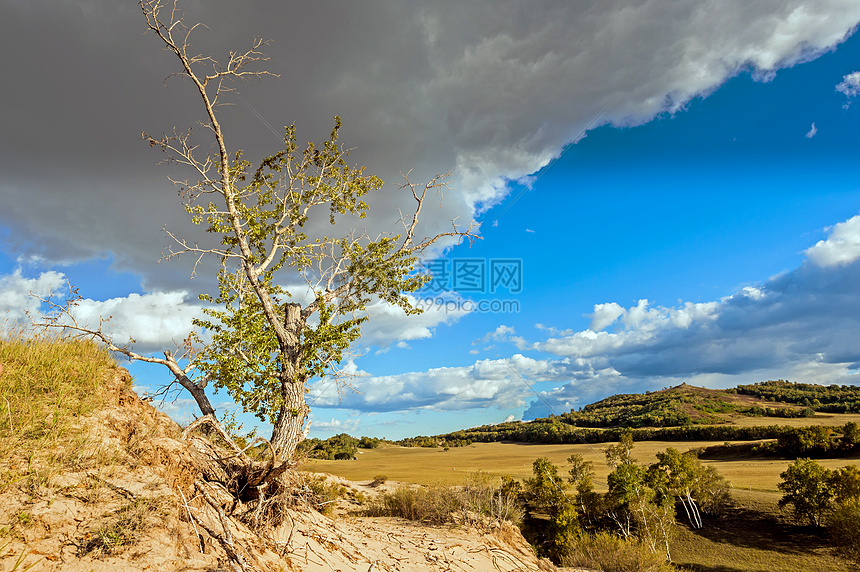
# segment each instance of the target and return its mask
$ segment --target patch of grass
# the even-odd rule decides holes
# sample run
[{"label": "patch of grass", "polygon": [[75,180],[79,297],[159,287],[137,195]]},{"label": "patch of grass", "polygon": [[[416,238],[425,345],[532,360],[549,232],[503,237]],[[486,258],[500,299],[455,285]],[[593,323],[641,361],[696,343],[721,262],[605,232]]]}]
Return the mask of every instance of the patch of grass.
[{"label": "patch of grass", "polygon": [[29,527],[33,522],[33,515],[26,511],[22,511],[17,514],[17,523],[25,527]]},{"label": "patch of grass", "polygon": [[494,477],[508,475],[521,480],[532,475],[532,463],[536,457],[546,456],[554,463],[562,465],[572,452],[583,453],[587,460],[593,460],[597,469],[605,465],[600,447],[594,447],[594,453],[584,446],[570,446],[510,443],[477,443],[469,446],[453,448],[445,454],[445,463],[439,462],[440,450],[431,448],[394,446],[382,444],[376,449],[366,450],[354,461],[338,461],[309,459],[301,466],[304,470],[334,474],[358,482],[371,482],[376,475],[385,474],[390,481],[428,485],[440,484],[454,486],[463,486],[471,474],[481,470]]},{"label": "patch of grass", "polygon": [[[23,568],[26,558],[31,554],[31,550],[24,550],[17,558],[9,572],[26,572],[34,567],[41,559],[38,560]],[[8,542],[0,547],[0,558],[4,557],[3,552],[12,542]]]},{"label": "patch of grass", "polygon": [[79,555],[94,553],[99,555],[106,554],[117,554],[134,544],[146,529],[163,517],[169,500],[161,497],[151,499],[141,498],[133,500],[119,509],[105,516],[105,523],[86,535],[78,545]]},{"label": "patch of grass", "polygon": [[337,500],[347,494],[347,488],[339,484],[330,482],[321,476],[312,476],[305,481],[305,485],[311,493],[309,500],[311,505],[320,512],[327,515],[332,513]]},{"label": "patch of grass", "polygon": [[0,492],[10,486],[18,486],[34,497],[49,483],[53,475],[60,471],[76,468],[93,460],[98,451],[89,444],[79,423],[79,418],[92,412],[105,402],[103,373],[117,365],[108,352],[93,342],[66,338],[50,333],[26,335],[12,331],[0,339],[0,465]]}]

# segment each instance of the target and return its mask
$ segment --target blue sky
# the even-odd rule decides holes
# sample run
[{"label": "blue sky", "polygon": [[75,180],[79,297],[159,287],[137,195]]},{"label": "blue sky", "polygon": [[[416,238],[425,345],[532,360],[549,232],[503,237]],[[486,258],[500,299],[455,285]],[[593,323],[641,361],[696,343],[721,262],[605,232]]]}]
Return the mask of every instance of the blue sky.
[{"label": "blue sky", "polygon": [[[443,229],[451,218],[480,223],[482,240],[438,253],[435,264],[489,266],[502,259],[521,272],[521,289],[424,291],[428,312],[411,318],[378,304],[344,371],[356,374],[344,393],[326,378],[311,385],[312,435],[323,437],[339,432],[395,438],[523,418],[568,410],[618,392],[640,392],[685,382],[717,388],[778,378],[819,383],[856,383],[860,366],[860,103],[853,103],[860,85],[859,8],[852,2],[704,2],[694,9],[669,2],[618,2],[533,7],[526,18],[516,2],[465,8],[371,4],[363,30],[334,19],[335,37],[313,66],[290,55],[327,20],[309,7],[306,30],[290,35],[272,25],[266,2],[250,4],[225,38],[204,38],[214,51],[246,41],[245,32],[274,38],[273,64],[283,77],[242,88],[243,97],[273,126],[295,122],[312,137],[337,113],[345,118],[344,138],[358,161],[390,183],[410,167],[419,178],[450,169],[453,183],[441,206],[426,213],[425,232]],[[143,31],[137,13],[126,7],[55,15],[38,1],[28,7],[2,0],[4,43],[28,22],[53,39],[23,59],[18,82],[3,107],[0,158],[6,179],[0,186],[0,312],[11,322],[35,302],[27,295],[63,287],[66,277],[86,298],[78,310],[88,321],[109,315],[116,339],[134,337],[139,351],[159,352],[186,334],[199,309],[195,294],[212,289],[211,275],[189,280],[189,263],[156,263],[167,241],[161,227],[183,228],[183,214],[157,157],[135,139],[140,131],[184,126],[198,118],[186,84],[161,82],[173,63]],[[224,112],[229,137],[250,153],[271,151],[278,141],[247,107],[239,102]],[[61,66],[63,58],[80,59],[87,82],[51,106],[42,99],[46,66]],[[387,184],[374,204],[368,228],[389,230],[394,206],[404,204],[395,184]],[[129,365],[142,391],[168,382],[168,371],[144,364]],[[188,9],[215,30],[237,16],[189,3]],[[186,395],[163,405],[177,419],[195,412]],[[113,25],[96,44],[83,32],[99,17]],[[517,311],[469,311],[480,303],[497,304],[513,303]],[[102,79],[97,69],[114,69],[114,81]],[[229,410],[225,395],[212,400]]]}]

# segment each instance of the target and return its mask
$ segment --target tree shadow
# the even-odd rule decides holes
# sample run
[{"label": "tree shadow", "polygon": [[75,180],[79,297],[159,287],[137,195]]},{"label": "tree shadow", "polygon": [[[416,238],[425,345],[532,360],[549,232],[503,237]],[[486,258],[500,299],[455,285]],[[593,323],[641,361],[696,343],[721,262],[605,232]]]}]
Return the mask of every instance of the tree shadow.
[{"label": "tree shadow", "polygon": [[718,564],[709,565],[695,564],[684,564],[683,569],[692,572],[773,572],[770,570],[766,570],[762,569],[757,571],[752,571],[748,568],[740,568]]},{"label": "tree shadow", "polygon": [[[783,554],[806,554],[812,551],[828,547],[830,543],[826,530],[788,524],[775,513],[761,511],[741,506],[731,506],[722,516],[706,518],[703,529],[690,530],[691,533],[715,543],[760,550],[777,552]],[[722,570],[718,564],[716,568],[700,568],[709,572]]]}]

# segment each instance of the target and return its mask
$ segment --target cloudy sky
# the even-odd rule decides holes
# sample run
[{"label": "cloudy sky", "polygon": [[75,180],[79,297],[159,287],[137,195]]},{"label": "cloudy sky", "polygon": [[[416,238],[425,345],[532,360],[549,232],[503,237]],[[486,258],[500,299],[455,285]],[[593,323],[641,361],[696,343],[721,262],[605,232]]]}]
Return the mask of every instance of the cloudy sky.
[{"label": "cloudy sky", "polygon": [[[446,250],[424,263],[435,279],[416,299],[427,311],[416,318],[377,304],[352,357],[341,365],[355,389],[341,392],[326,378],[311,386],[312,435],[325,437],[339,431],[396,438],[566,411],[614,393],[652,390],[684,382],[716,388],[777,378],[822,383],[856,383],[860,369],[860,99],[860,4],[853,0],[702,0],[354,2],[188,1],[181,3],[189,21],[206,23],[193,37],[195,51],[216,56],[247,47],[256,35],[270,40],[268,70],[278,76],[241,85],[221,113],[229,145],[253,160],[277,152],[283,126],[296,123],[301,142],[326,137],[335,114],[343,118],[342,141],[354,149],[351,159],[388,182],[372,201],[369,231],[395,230],[398,209],[410,204],[397,184],[403,171],[416,183],[450,170],[451,190],[424,212],[423,233],[447,229],[451,219],[479,222],[483,240]],[[167,178],[187,176],[177,166],[159,165],[161,154],[140,141],[140,132],[159,133],[190,127],[203,117],[190,85],[177,78],[165,81],[177,64],[150,33],[134,1],[0,0],[0,47],[5,54],[0,133],[0,321],[13,322],[39,306],[30,295],[62,290],[69,280],[85,298],[77,310],[82,321],[112,316],[109,326],[118,340],[134,338],[140,352],[159,352],[185,337],[201,307],[196,295],[213,289],[211,263],[190,280],[192,260],[157,263],[169,241],[163,229],[191,232],[178,195]],[[135,363],[129,366],[143,392],[170,380],[166,370]],[[185,396],[163,406],[178,418],[194,412]]]}]

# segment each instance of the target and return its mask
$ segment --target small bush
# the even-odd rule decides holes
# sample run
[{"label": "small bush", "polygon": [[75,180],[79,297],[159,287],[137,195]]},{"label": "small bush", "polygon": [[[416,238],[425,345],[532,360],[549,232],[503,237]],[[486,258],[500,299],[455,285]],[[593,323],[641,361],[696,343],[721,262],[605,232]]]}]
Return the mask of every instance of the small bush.
[{"label": "small bush", "polygon": [[371,487],[376,487],[380,486],[385,483],[388,479],[387,475],[379,474],[374,477],[372,482],[370,484]]},{"label": "small bush", "polygon": [[313,476],[306,481],[305,485],[309,492],[311,493],[307,499],[312,506],[321,513],[328,515],[333,511],[336,501],[346,494],[347,490],[346,487],[330,482],[322,476]]},{"label": "small bush", "polygon": [[392,492],[380,495],[374,504],[370,506],[366,512],[369,516],[394,516],[417,521],[438,524],[452,521],[457,517],[460,522],[473,524],[486,517],[496,520],[508,520],[518,525],[523,516],[515,494],[496,484],[495,479],[484,473],[479,472],[470,475],[464,487],[450,487],[439,485],[434,485],[427,487],[399,486]]},{"label": "small bush", "polygon": [[633,540],[626,540],[605,532],[600,532],[593,534],[582,534],[571,541],[561,558],[561,565],[568,567],[582,567],[602,570],[604,572],[675,572],[674,567],[665,561],[665,556],[651,551],[644,543]]},{"label": "small bush", "polygon": [[522,522],[524,514],[519,502],[519,489],[510,484],[512,479],[503,477],[499,485],[496,478],[479,471],[469,475],[466,484],[459,492],[464,506],[463,511],[489,517],[494,520],[506,520],[518,525]]},{"label": "small bush", "polygon": [[838,552],[844,557],[851,560],[860,568],[860,499],[851,499],[837,507],[832,516],[829,528],[832,540]]},{"label": "small bush", "polygon": [[382,494],[373,505],[368,508],[368,516],[393,516],[407,519],[435,524],[439,524],[449,521],[450,517],[459,507],[453,489],[438,485],[427,487],[416,487],[403,485],[398,487],[392,492]]}]

